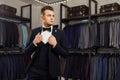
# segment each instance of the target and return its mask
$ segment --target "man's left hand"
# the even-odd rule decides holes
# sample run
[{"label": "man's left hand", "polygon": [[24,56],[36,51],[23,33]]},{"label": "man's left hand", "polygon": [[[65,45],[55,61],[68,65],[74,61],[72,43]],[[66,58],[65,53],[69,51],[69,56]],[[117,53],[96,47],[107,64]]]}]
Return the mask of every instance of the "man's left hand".
[{"label": "man's left hand", "polygon": [[52,35],[52,36],[49,37],[48,42],[48,43],[54,47],[56,46],[57,42],[56,38]]}]

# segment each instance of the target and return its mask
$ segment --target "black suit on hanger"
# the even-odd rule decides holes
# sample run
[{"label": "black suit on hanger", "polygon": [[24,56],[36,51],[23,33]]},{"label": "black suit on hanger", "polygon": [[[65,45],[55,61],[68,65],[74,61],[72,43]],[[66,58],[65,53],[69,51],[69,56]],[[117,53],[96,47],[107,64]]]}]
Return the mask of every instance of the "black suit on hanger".
[{"label": "black suit on hanger", "polygon": [[[35,37],[38,32],[41,32],[42,28],[42,27],[37,28],[33,30],[32,30],[29,43],[28,44],[25,50],[25,53],[32,54],[34,52],[35,52],[29,65],[28,64],[27,73],[30,73],[28,72],[32,70],[31,69],[36,67],[38,68],[40,67],[35,66],[35,64],[40,64],[38,63],[36,62],[40,60],[39,58],[41,57],[37,57],[41,55],[41,54],[45,55],[45,54],[49,56],[45,57],[46,56],[42,57],[47,61],[48,67],[48,71],[47,73],[52,77],[56,77],[60,75],[60,68],[59,55],[63,57],[67,57],[68,55],[67,47],[67,43],[66,40],[65,35],[62,30],[60,30],[53,26],[52,36],[53,35],[54,35],[57,41],[57,45],[53,48],[52,46],[47,43],[46,46],[47,44],[47,49],[48,53],[46,54],[45,52],[47,51],[41,48],[46,44],[43,44],[43,42],[39,43],[38,46],[35,46],[33,43],[33,41]],[[38,70],[35,71],[39,74],[43,73],[45,73],[41,71],[41,72]],[[42,63],[41,61],[40,65],[47,63],[43,61]],[[48,60],[46,59],[44,58],[48,58]]]}]

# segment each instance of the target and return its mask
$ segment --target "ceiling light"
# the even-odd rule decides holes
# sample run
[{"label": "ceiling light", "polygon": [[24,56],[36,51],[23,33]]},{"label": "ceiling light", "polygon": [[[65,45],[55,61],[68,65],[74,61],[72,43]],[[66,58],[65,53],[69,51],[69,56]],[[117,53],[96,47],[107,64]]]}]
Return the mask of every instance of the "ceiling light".
[{"label": "ceiling light", "polygon": [[42,4],[49,5],[53,5],[57,4],[64,3],[70,0],[36,0],[34,1],[38,2]]}]

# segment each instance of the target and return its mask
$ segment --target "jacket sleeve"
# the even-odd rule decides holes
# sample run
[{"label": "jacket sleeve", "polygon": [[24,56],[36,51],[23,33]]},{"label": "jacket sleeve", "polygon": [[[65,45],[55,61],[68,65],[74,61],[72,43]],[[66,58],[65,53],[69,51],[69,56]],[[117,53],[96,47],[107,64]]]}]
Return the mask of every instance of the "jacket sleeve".
[{"label": "jacket sleeve", "polygon": [[36,47],[33,43],[34,38],[35,36],[33,32],[33,29],[30,34],[30,38],[28,43],[24,51],[25,53],[30,54],[31,54],[35,51]]},{"label": "jacket sleeve", "polygon": [[67,40],[63,31],[61,31],[61,35],[60,42],[59,44],[58,42],[54,48],[52,48],[55,53],[62,56],[63,57],[67,57],[69,55],[68,50],[67,44]]},{"label": "jacket sleeve", "polygon": [[32,54],[37,48],[38,47],[42,45],[42,43],[39,43],[36,47],[33,43],[33,41],[36,35],[34,30],[32,30],[30,34],[30,38],[28,43],[24,51],[24,52],[28,54]]}]

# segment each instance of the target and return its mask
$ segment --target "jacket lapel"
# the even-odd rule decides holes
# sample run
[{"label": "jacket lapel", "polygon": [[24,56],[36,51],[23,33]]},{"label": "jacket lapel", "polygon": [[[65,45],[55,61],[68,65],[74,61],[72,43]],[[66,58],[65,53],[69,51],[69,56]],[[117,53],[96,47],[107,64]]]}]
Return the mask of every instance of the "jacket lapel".
[{"label": "jacket lapel", "polygon": [[40,34],[42,31],[42,25],[39,29]]},{"label": "jacket lapel", "polygon": [[57,30],[58,29],[53,26],[52,36],[53,35],[56,37]]}]

